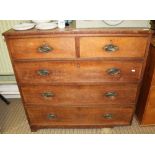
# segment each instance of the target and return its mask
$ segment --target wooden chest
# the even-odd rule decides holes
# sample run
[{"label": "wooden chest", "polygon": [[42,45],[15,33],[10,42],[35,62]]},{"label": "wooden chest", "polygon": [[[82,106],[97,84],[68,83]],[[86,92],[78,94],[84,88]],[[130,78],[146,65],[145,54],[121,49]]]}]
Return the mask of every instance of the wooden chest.
[{"label": "wooden chest", "polygon": [[136,112],[137,117],[141,125],[155,125],[155,37],[153,37],[151,41],[150,51],[149,54],[147,62],[147,65],[145,70],[143,82],[141,92],[140,90],[140,95],[138,101]]},{"label": "wooden chest", "polygon": [[130,125],[133,116],[146,63],[151,34],[150,30],[140,29],[79,29],[67,28],[63,30],[55,29],[56,30],[41,31],[33,29],[26,31],[18,31],[10,30],[4,33],[12,62],[14,70],[20,91],[27,116],[30,126],[33,131],[42,128],[54,128],[58,127],[63,128],[77,127],[81,128],[92,127],[102,127],[120,125]]}]

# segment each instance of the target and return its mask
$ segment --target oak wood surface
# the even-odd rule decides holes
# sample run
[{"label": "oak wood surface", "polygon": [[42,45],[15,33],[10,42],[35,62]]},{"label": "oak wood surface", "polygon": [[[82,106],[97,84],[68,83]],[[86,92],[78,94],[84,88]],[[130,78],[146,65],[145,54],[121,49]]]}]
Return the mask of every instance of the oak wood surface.
[{"label": "oak wood surface", "polygon": [[64,30],[60,29],[56,28],[58,29],[48,30],[43,30],[45,31],[35,29],[35,28],[30,30],[24,31],[18,31],[11,29],[2,34],[5,36],[10,37],[18,37],[16,36],[24,37],[28,36],[29,37],[32,35],[51,35],[58,34],[62,36],[63,35],[72,34],[77,36],[79,34],[86,34],[90,35],[95,34],[101,35],[100,34],[112,35],[112,34],[131,35],[137,35],[137,36],[141,35],[148,36],[149,33],[153,33],[152,32],[150,29],[142,28],[102,28],[84,29],[78,29],[70,27],[66,28]]},{"label": "oak wood surface", "polygon": [[149,105],[148,105],[145,110],[144,116],[142,121],[141,125],[155,125],[155,107],[153,107]]},{"label": "oak wood surface", "polygon": [[136,114],[140,124],[143,125],[151,125],[155,123],[155,119],[154,118],[155,114],[154,107],[155,103],[154,99],[155,99],[154,81],[153,77],[155,73],[155,60],[154,62],[155,56],[155,48],[151,45],[150,47],[149,54],[147,62],[147,64],[144,75],[142,86],[140,92],[140,93],[136,110]]},{"label": "oak wood surface", "polygon": [[[73,37],[55,37],[51,38],[40,38],[22,39],[12,39],[9,41],[11,45],[12,49],[10,52],[12,52],[12,55],[14,59],[33,59],[54,58],[75,58],[76,54],[75,53],[75,38]],[[46,45],[51,48],[52,48],[52,50],[48,52],[40,52],[39,49],[42,45],[43,46]]]},{"label": "oak wood surface", "polygon": [[[73,83],[77,82],[81,83],[86,82],[138,82],[139,79],[140,81],[141,74],[142,64],[141,62],[133,61],[55,61],[53,62],[49,61],[45,62],[16,62],[15,65],[15,69],[18,77],[21,84],[23,83],[32,84],[38,83],[42,84],[49,83],[69,83],[67,82]],[[120,70],[120,74],[112,75],[108,74],[107,70],[112,68],[116,68]],[[44,76],[38,74],[39,70],[44,70],[48,71],[48,74]]]},{"label": "oak wood surface", "polygon": [[[121,104],[135,104],[135,100],[137,92],[137,85],[133,85],[129,84],[125,85],[121,84],[122,85],[115,85],[117,84],[112,85],[104,84],[106,85],[94,86],[81,85],[75,86],[76,85],[68,86],[62,86],[64,85],[56,86],[45,86],[47,87],[41,86],[22,86],[21,88],[22,92],[26,105],[36,105],[34,106],[41,105],[46,105],[50,106],[52,105],[57,106],[64,105],[68,106],[73,105],[83,106],[84,105],[92,105]],[[115,94],[112,96],[108,96],[109,92]],[[51,94],[51,96],[46,96],[47,93]]]},{"label": "oak wood surface", "polygon": [[[147,37],[81,37],[80,40],[80,57],[84,58],[95,57],[144,57],[147,43]],[[109,52],[104,49],[105,46],[111,44],[112,44],[118,47],[119,48],[118,50],[113,52]]]},{"label": "oak wood surface", "polygon": [[[113,108],[115,107],[108,109],[110,108],[96,107],[53,107],[49,108],[49,107],[44,106],[42,107],[31,107],[27,108],[27,111],[30,118],[31,124],[32,125],[54,125],[52,126],[59,125],[115,125],[119,124],[120,125],[125,124],[129,124],[130,122],[131,117],[133,109],[131,108]],[[55,118],[52,119],[48,118],[49,114],[51,114],[55,115]],[[105,118],[104,115],[106,115],[108,114],[112,115],[112,118]]]},{"label": "oak wood surface", "polygon": [[152,82],[152,86],[155,86],[155,74],[153,74]]},{"label": "oak wood surface", "polygon": [[148,98],[148,102],[149,106],[155,107],[155,86],[151,86],[150,89],[149,95]]}]

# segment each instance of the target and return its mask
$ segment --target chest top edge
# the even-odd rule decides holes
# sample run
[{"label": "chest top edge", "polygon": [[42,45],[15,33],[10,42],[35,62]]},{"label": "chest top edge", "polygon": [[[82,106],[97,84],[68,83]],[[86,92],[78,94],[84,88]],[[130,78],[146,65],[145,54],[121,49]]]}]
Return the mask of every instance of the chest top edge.
[{"label": "chest top edge", "polygon": [[58,28],[51,30],[38,30],[34,28],[34,29],[22,31],[18,31],[11,29],[1,34],[7,38],[21,37],[32,36],[30,37],[39,36],[90,36],[88,35],[95,36],[122,36],[126,35],[133,36],[147,36],[153,33],[153,31],[149,29],[139,28],[107,28],[89,29],[78,29],[72,28],[58,29]]}]

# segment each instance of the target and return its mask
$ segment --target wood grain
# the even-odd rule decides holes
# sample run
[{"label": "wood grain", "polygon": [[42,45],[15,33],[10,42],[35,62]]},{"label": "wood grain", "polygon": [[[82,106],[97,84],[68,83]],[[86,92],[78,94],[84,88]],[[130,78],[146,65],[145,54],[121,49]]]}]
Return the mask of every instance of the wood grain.
[{"label": "wood grain", "polygon": [[135,28],[108,28],[106,29],[102,28],[84,29],[78,29],[70,27],[68,27],[63,30],[59,29],[48,30],[40,31],[42,30],[33,29],[25,31],[16,31],[12,29],[9,30],[2,34],[5,36],[9,38],[16,38],[29,37],[35,35],[44,35],[41,37],[46,37],[48,35],[56,35],[62,37],[63,35],[67,36],[68,35],[73,35],[80,36],[82,35],[93,36],[94,34],[106,36],[109,35],[117,35],[128,36],[126,35],[133,36],[149,36],[147,35],[153,32],[149,29]]},{"label": "wood grain", "polygon": [[144,116],[143,119],[141,123],[141,125],[146,125],[144,126],[149,125],[155,125],[155,107],[150,106],[148,105],[145,110]]},{"label": "wood grain", "polygon": [[[147,61],[147,67],[146,65],[143,81],[142,86],[140,92],[140,93],[136,110],[136,114],[139,121],[141,125],[149,125],[149,122],[151,126],[153,123],[153,119],[155,120],[152,116],[155,114],[153,109],[155,109],[151,107],[155,106],[154,105],[154,97],[155,93],[154,88],[154,84],[153,77],[155,73],[155,60],[154,62],[155,56],[155,48],[152,46],[150,46],[149,55]],[[150,109],[152,108],[152,110]]]},{"label": "wood grain", "polygon": [[[75,38],[73,37],[55,37],[51,38],[41,38],[17,39],[13,39],[9,40],[10,44],[11,44],[12,50],[10,51],[12,54],[14,59],[36,59],[51,58],[49,59],[56,58],[75,58]],[[43,53],[39,52],[38,48],[42,46],[45,45],[47,45],[53,49],[47,53],[45,52]]]},{"label": "wood grain", "polygon": [[[18,77],[21,84],[33,84],[38,83],[42,84],[59,83],[72,83],[97,82],[138,82],[140,79],[141,74],[142,64],[141,62],[133,61],[52,61],[54,62],[49,61],[43,62],[16,62],[15,65],[15,69]],[[107,70],[112,68],[116,68],[120,70],[120,74],[112,75],[108,75]],[[38,71],[40,71],[41,70],[46,70],[50,73],[46,76],[44,76],[38,75]],[[133,72],[131,71],[134,70]]]},{"label": "wood grain", "polygon": [[[68,106],[72,105],[76,106],[83,106],[88,105],[86,106],[95,105],[93,106],[100,105],[104,105],[109,104],[107,105],[118,104],[135,104],[135,99],[137,92],[137,87],[138,86],[129,84],[125,85],[121,85],[111,84],[112,85],[104,84],[106,85],[96,86],[79,85],[77,86],[74,85],[70,86],[62,86],[64,85],[58,86],[45,86],[47,87],[41,86],[22,86],[21,88],[22,92],[26,105],[36,105],[34,106],[41,105],[45,105],[52,106],[50,105],[58,106],[62,105],[64,106]],[[116,93],[116,96],[108,97],[107,98],[106,94],[112,92]],[[49,97],[44,96],[43,97],[44,93],[50,93],[54,95]]]},{"label": "wood grain", "polygon": [[[57,126],[80,125],[86,126],[89,125],[119,125],[117,124],[122,125],[126,124],[126,125],[130,124],[130,121],[133,109],[131,108],[112,108],[92,107],[48,107],[42,106],[44,107],[31,107],[27,108],[27,111],[30,117],[31,125],[50,125]],[[112,116],[112,118],[111,119],[103,118],[105,117],[103,116],[107,114],[111,114]],[[53,119],[49,119],[48,116],[49,114],[53,114],[57,117]]]},{"label": "wood grain", "polygon": [[[81,58],[98,57],[144,57],[147,43],[147,37],[81,37],[80,40],[80,54]],[[118,47],[119,48],[117,51],[113,52],[109,52],[105,51],[104,46],[111,44],[112,44]]]},{"label": "wood grain", "polygon": [[151,86],[149,94],[148,101],[149,106],[151,106],[155,107],[155,86]]}]

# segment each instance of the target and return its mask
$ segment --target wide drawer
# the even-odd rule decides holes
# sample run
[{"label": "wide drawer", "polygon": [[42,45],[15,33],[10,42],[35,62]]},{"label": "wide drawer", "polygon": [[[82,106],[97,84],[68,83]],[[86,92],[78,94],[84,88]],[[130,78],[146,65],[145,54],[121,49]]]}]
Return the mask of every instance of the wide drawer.
[{"label": "wide drawer", "polygon": [[46,58],[74,58],[75,56],[75,38],[73,37],[54,37],[52,38],[39,38],[21,39],[11,39],[9,42],[11,46],[11,50],[12,56],[14,59],[36,59],[41,58],[39,59]]},{"label": "wide drawer", "polygon": [[62,86],[45,86],[47,87],[41,86],[22,86],[21,89],[26,106],[27,105],[53,105],[57,106],[62,105],[74,105],[74,106],[78,105],[82,106],[83,105],[96,105],[115,104],[125,104],[123,105],[131,104],[135,104],[135,100],[137,92],[137,86],[135,85],[110,85],[92,86],[94,85],[89,86],[81,85],[70,86],[66,86],[60,85]]},{"label": "wide drawer", "polygon": [[84,83],[89,82],[138,82],[141,76],[142,62],[136,61],[52,61],[54,62],[49,61],[45,61],[43,62],[16,62],[15,64],[15,68],[16,74],[18,77],[20,83],[25,83],[29,84],[42,83],[46,84],[51,83],[75,83],[80,82]]},{"label": "wide drawer", "polygon": [[133,111],[133,109],[131,108],[113,108],[93,107],[48,107],[42,106],[44,107],[32,107],[27,108],[27,112],[30,120],[31,125],[35,125],[56,126],[66,126],[71,125],[76,126],[81,125],[85,126],[90,125],[107,125],[105,126],[112,125],[126,125],[130,124],[131,119]]},{"label": "wide drawer", "polygon": [[91,57],[144,57],[147,43],[147,37],[81,37],[80,40],[80,56],[84,58]]}]

